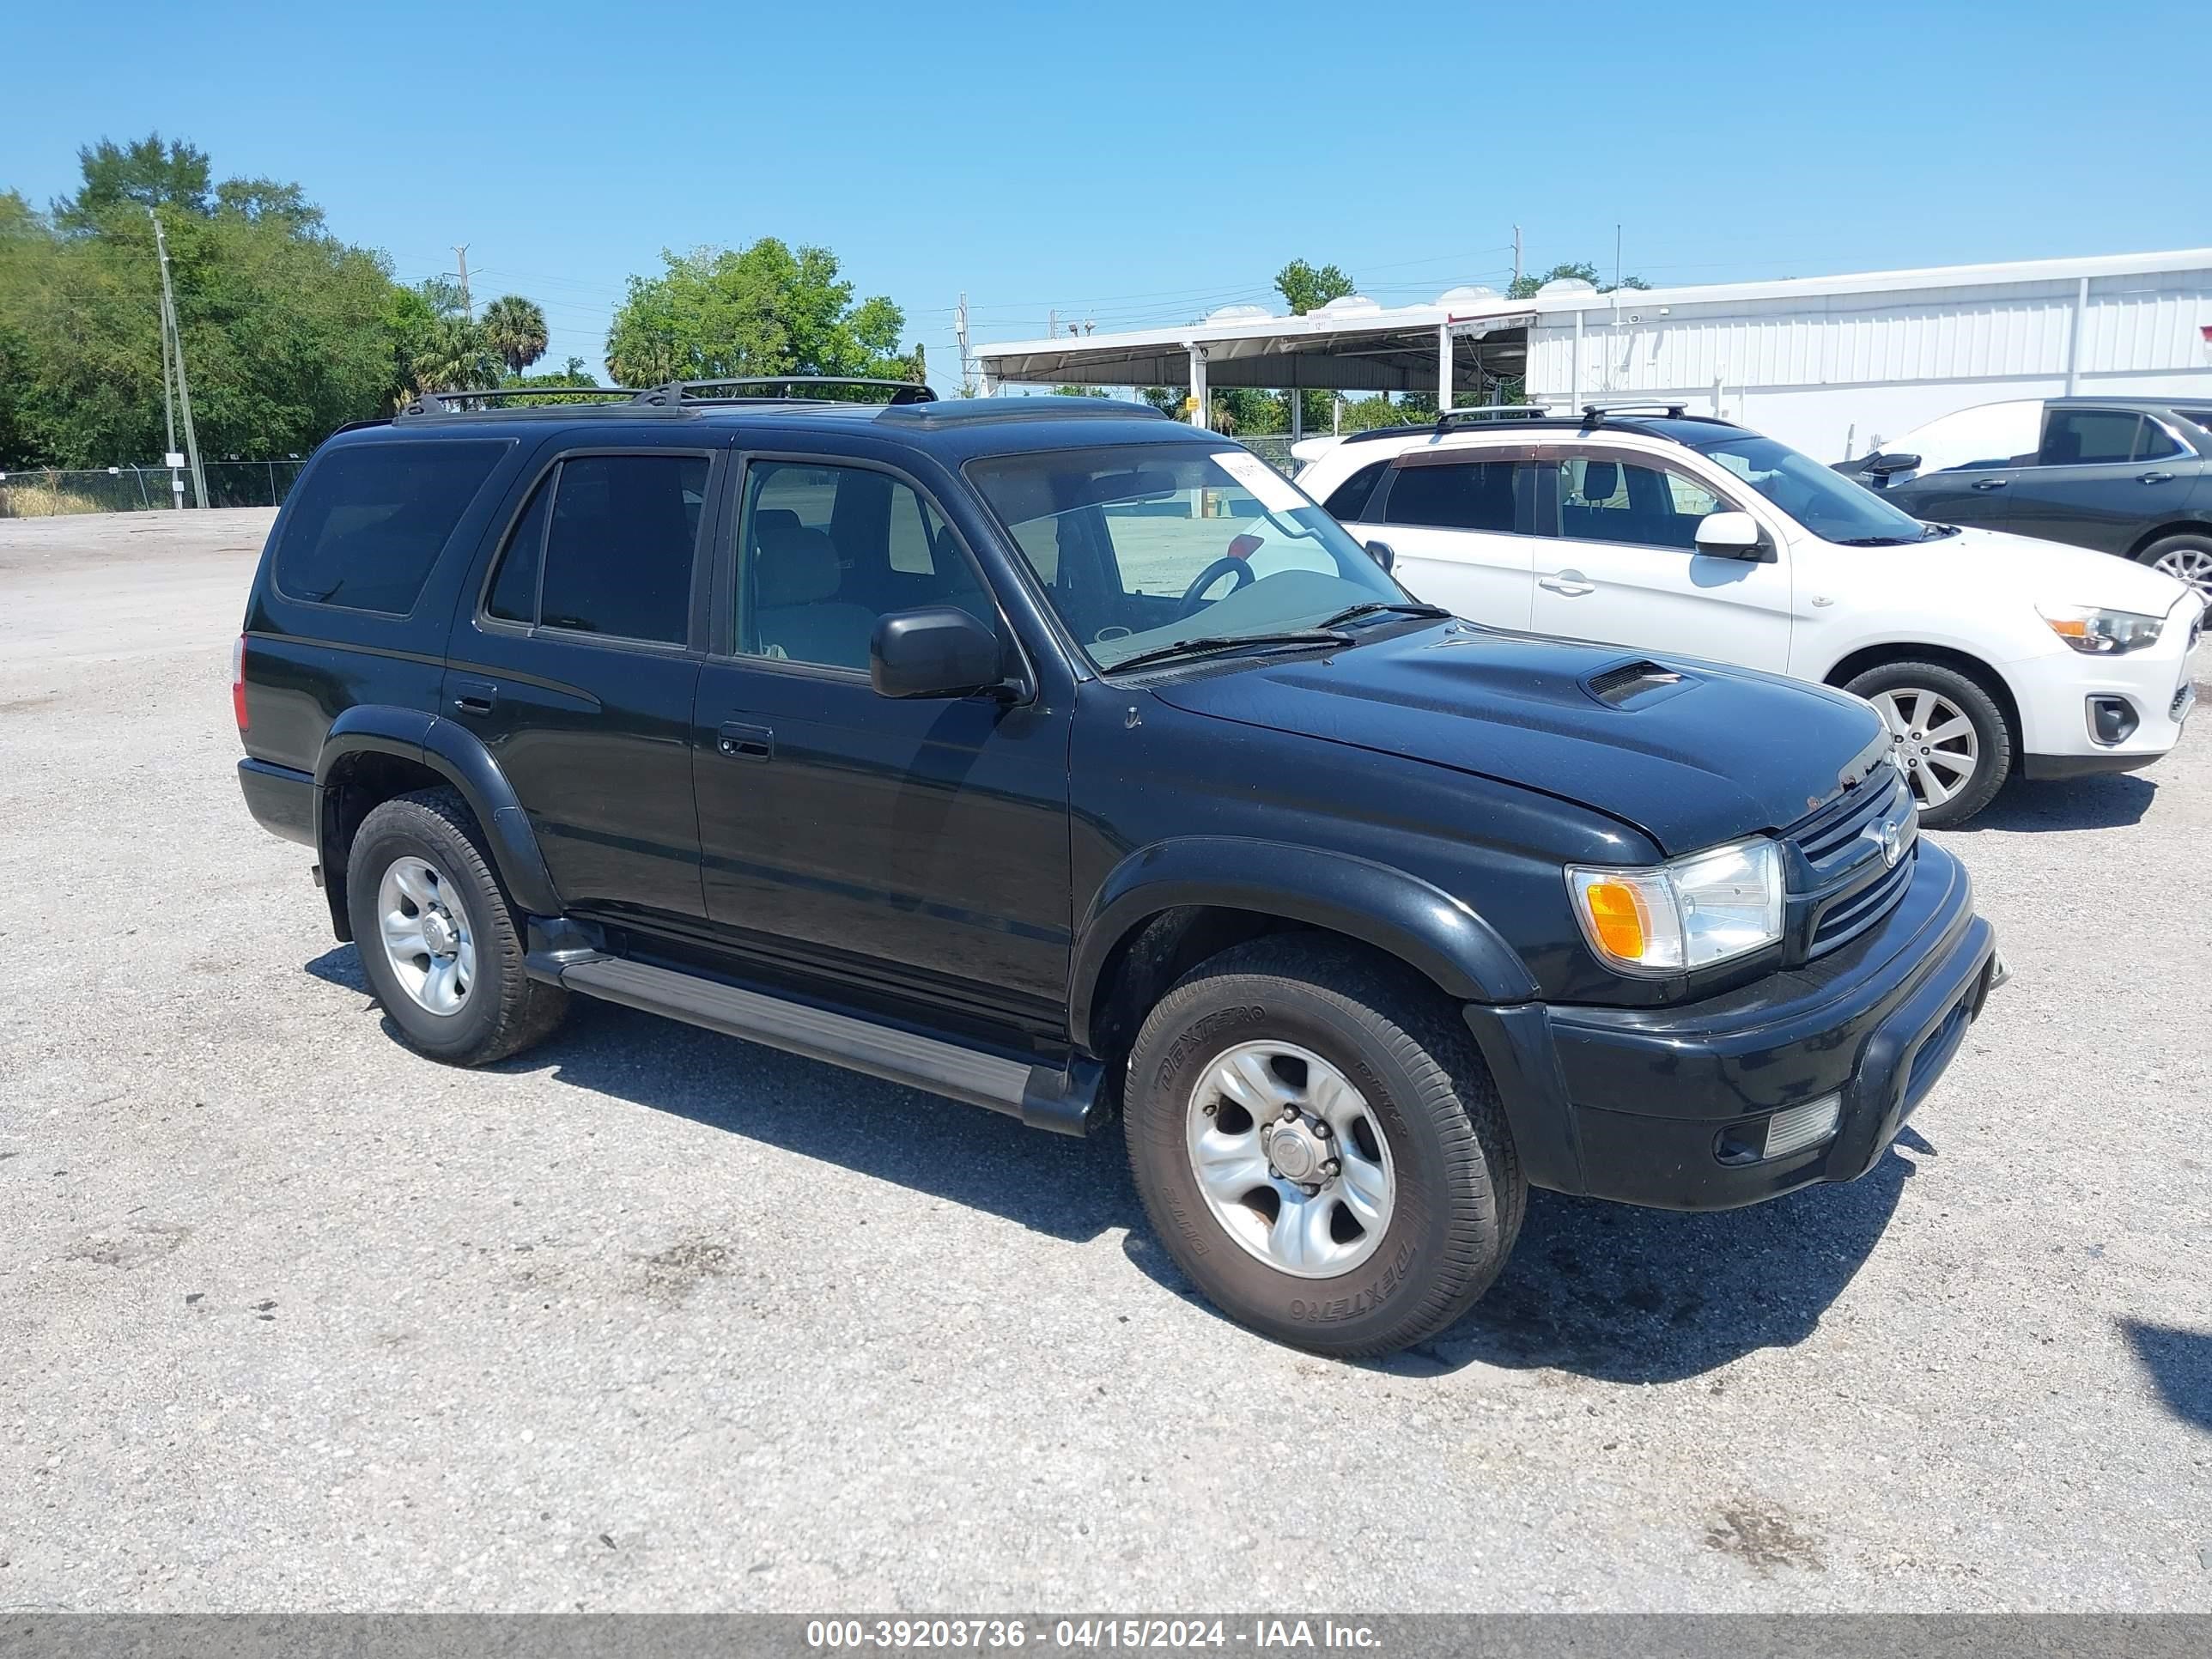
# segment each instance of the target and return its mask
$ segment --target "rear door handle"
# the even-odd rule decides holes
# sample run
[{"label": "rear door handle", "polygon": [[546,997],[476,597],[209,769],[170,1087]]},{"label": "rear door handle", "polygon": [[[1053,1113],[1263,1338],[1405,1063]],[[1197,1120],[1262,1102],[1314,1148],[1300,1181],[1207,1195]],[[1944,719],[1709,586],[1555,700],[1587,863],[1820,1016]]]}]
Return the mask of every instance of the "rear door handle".
[{"label": "rear door handle", "polygon": [[724,757],[763,762],[769,760],[775,752],[772,730],[766,726],[726,722],[718,729],[717,750]]},{"label": "rear door handle", "polygon": [[497,689],[492,683],[475,680],[457,680],[453,684],[453,705],[457,713],[472,715],[485,715],[491,713],[497,701]]},{"label": "rear door handle", "polygon": [[1595,585],[1583,579],[1577,571],[1565,570],[1539,579],[1538,586],[1551,591],[1569,597],[1583,596],[1595,591]]},{"label": "rear door handle", "polygon": [[1986,478],[1974,481],[1971,487],[1978,490],[1985,491],[2004,489],[2007,485],[2009,480],[1999,478]]},{"label": "rear door handle", "polygon": [[2139,476],[2138,482],[2144,484],[2160,484],[2172,481],[2174,475],[2164,471],[2154,471]]}]

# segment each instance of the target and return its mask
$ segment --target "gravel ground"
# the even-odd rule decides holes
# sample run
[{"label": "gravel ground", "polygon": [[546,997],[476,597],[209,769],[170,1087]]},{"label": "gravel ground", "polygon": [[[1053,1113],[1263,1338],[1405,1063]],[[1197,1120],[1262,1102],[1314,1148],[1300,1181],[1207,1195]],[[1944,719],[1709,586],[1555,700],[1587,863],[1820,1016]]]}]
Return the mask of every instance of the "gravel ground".
[{"label": "gravel ground", "polygon": [[1256,1340],[1200,1306],[1145,1233],[1114,1135],[1092,1145],[627,1011],[592,1006],[544,1049],[483,1073],[441,1069],[400,1048],[367,995],[354,950],[333,946],[302,851],[258,832],[236,789],[226,660],[267,513],[0,523],[0,1608],[1005,1609],[2212,1608],[2212,1219],[2204,970],[2212,915],[2193,879],[2212,841],[2212,738],[2204,727],[2147,775],[2013,789],[1975,829],[1942,837],[1968,861],[2015,974],[1898,1148],[1865,1180],[1732,1215],[1676,1217],[1537,1194],[1506,1277],[1471,1318],[1425,1350],[1373,1366],[1328,1364]]}]

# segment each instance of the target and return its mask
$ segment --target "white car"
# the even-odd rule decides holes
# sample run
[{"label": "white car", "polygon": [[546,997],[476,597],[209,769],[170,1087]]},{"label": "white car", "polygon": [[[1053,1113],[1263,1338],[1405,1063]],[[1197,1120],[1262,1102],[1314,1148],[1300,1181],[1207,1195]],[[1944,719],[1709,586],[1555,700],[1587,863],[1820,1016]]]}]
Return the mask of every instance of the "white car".
[{"label": "white car", "polygon": [[1955,824],[1982,809],[2010,775],[2059,779],[2143,768],[2174,746],[2194,699],[2187,660],[2203,630],[2205,601],[2171,575],[2084,550],[1998,532],[1922,524],[1855,483],[1770,438],[1710,417],[1592,410],[1577,418],[1519,409],[1455,412],[1432,428],[1383,431],[1300,444],[1298,485],[1367,542],[1389,544],[1398,576],[1418,597],[1492,626],[1593,640],[1770,670],[1848,689],[1874,702],[1887,720],[1927,824]]}]

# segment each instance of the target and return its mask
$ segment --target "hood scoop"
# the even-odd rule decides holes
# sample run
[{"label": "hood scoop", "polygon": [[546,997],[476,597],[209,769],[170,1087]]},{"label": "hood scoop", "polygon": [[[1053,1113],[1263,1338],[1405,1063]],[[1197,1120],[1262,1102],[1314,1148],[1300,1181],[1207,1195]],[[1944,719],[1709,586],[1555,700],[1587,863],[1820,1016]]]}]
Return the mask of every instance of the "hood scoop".
[{"label": "hood scoop", "polygon": [[1657,700],[1659,694],[1677,692],[1686,684],[1689,678],[1680,672],[1646,659],[1629,661],[1593,674],[1581,681],[1583,689],[1598,702],[1616,708],[1636,705]]}]

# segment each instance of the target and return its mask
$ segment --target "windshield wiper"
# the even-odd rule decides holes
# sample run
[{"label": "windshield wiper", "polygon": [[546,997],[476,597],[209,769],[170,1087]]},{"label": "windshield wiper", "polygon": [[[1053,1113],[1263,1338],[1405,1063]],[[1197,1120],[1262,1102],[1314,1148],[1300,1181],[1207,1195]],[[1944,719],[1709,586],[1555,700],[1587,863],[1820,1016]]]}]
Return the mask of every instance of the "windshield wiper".
[{"label": "windshield wiper", "polygon": [[1881,547],[1906,545],[1927,538],[1923,537],[1905,538],[1891,536],[1878,536],[1839,539],[1833,544],[1856,547]]},{"label": "windshield wiper", "polygon": [[1231,648],[1255,646],[1346,646],[1354,643],[1352,636],[1340,631],[1322,628],[1230,636],[1201,636],[1151,649],[1109,665],[1113,672],[1192,655],[1200,655]]},{"label": "windshield wiper", "polygon": [[1414,602],[1365,601],[1349,606],[1326,618],[1317,627],[1329,628],[1371,615],[1391,613],[1435,619],[1449,619],[1455,613],[1441,607]]}]

